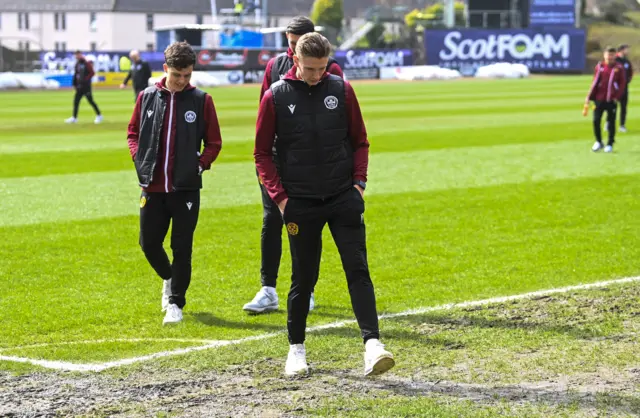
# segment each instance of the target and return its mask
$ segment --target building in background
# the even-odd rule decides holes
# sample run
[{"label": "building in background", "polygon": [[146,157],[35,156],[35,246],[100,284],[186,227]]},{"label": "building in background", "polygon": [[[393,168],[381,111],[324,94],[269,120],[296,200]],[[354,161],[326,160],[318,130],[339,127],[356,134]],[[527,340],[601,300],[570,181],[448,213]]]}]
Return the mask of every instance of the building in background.
[{"label": "building in background", "polygon": [[[211,13],[211,0],[14,0],[0,0],[0,45],[16,50],[72,51],[78,49],[86,51],[102,51],[125,50],[135,48],[143,51],[155,49],[155,28],[183,24],[213,24]],[[282,26],[293,16],[309,14],[314,0],[261,0],[268,9],[267,25]],[[345,16],[351,26],[356,26],[361,23],[350,19],[362,16],[368,8],[378,4],[388,4],[388,0],[349,0],[344,2]],[[403,4],[412,7],[420,7],[431,0],[398,0],[393,4]],[[235,0],[216,0],[217,9],[233,9]]]}]

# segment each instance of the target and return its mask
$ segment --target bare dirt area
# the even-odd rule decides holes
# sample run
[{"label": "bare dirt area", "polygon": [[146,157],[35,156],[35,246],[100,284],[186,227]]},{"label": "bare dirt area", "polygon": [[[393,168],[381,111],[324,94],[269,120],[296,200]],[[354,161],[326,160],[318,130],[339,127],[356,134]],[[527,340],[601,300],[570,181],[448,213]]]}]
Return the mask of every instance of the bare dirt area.
[{"label": "bare dirt area", "polygon": [[[176,370],[140,372],[125,378],[115,378],[107,375],[37,374],[15,377],[3,375],[0,390],[0,415],[14,417],[85,416],[111,416],[124,417],[157,415],[163,413],[183,417],[243,417],[247,416],[282,417],[305,415],[306,410],[338,395],[345,397],[377,397],[393,395],[412,397],[441,395],[485,405],[507,402],[511,404],[537,403],[552,406],[575,404],[587,416],[597,413],[598,397],[605,397],[628,413],[638,406],[638,400],[632,397],[640,379],[640,369],[632,370],[633,379],[613,374],[607,376],[587,375],[554,381],[531,382],[505,386],[460,383],[445,381],[428,382],[390,376],[370,380],[352,372],[324,373],[319,369],[310,377],[293,379],[275,378],[254,378],[243,373],[244,367],[222,373],[192,375]],[[272,367],[280,367],[279,362]]]}]

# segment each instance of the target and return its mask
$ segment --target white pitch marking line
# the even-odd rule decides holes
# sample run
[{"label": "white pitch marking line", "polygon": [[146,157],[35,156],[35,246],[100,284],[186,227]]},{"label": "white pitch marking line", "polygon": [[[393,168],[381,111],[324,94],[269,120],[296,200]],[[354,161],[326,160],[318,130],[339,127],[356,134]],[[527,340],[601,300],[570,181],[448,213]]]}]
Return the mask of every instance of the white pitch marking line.
[{"label": "white pitch marking line", "polygon": [[[83,364],[60,361],[53,361],[0,355],[0,361],[6,361],[31,364],[56,370],[86,372],[98,372],[108,369],[132,364],[149,360],[186,354],[224,346],[241,344],[247,342],[265,340],[284,334],[285,330],[275,333],[271,333],[234,340],[212,341],[208,344],[155,353],[148,355],[103,363],[89,364]],[[640,276],[619,279],[538,291],[509,296],[491,298],[482,300],[448,304],[438,306],[414,309],[392,314],[381,315],[379,319],[388,319],[422,314],[435,311],[450,310],[458,308],[466,308],[501,303],[581,290],[606,287],[606,286],[630,283],[640,281]],[[356,323],[356,320],[347,320],[308,328],[306,332],[312,332],[341,327]]]},{"label": "white pitch marking line", "polygon": [[5,351],[10,351],[57,346],[82,345],[113,343],[128,343],[151,342],[173,342],[194,343],[209,344],[219,341],[217,340],[199,339],[195,338],[191,339],[173,338],[123,338],[121,339],[113,339],[91,340],[70,341],[62,342],[43,343],[21,346],[0,348],[0,352]]}]

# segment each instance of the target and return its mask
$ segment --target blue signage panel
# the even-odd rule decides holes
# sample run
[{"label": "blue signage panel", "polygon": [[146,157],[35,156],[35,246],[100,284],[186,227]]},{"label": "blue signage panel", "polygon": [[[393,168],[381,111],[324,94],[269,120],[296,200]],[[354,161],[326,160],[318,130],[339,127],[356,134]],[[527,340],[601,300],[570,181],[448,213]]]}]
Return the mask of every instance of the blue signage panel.
[{"label": "blue signage panel", "polygon": [[425,31],[426,64],[455,69],[466,75],[473,74],[478,67],[501,62],[525,64],[531,72],[584,72],[586,61],[586,35],[583,29],[550,29],[542,32],[531,29],[517,29],[495,30],[466,29],[464,30],[429,30]]}]

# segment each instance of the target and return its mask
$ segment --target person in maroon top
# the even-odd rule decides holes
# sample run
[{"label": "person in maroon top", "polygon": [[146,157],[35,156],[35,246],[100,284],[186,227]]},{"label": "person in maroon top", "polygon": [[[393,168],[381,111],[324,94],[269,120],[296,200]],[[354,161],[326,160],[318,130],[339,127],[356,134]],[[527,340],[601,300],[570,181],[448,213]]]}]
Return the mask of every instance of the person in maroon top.
[{"label": "person in maroon top", "polygon": [[604,148],[605,152],[612,152],[615,139],[615,127],[617,103],[625,92],[626,86],[626,79],[624,68],[616,62],[616,49],[612,47],[606,47],[604,54],[604,60],[596,65],[594,77],[585,101],[587,107],[590,101],[594,101],[595,107],[593,118],[593,127],[596,140],[591,150],[596,152],[603,148],[602,139],[601,124],[603,113],[607,111],[607,120],[608,142]]},{"label": "person in maroon top", "polygon": [[[222,143],[220,129],[214,104],[210,95],[189,84],[197,54],[187,42],[175,42],[166,49],[164,69],[167,75],[154,86],[148,88],[139,95],[128,128],[128,146],[133,159],[142,193],[140,203],[140,245],[151,266],[164,281],[162,296],[162,310],[166,312],[164,325],[182,321],[182,309],[186,303],[185,295],[191,280],[191,266],[193,238],[199,214],[203,171],[208,170],[219,155]],[[174,260],[171,264],[162,244],[172,222],[171,245]]]},{"label": "person in maroon top", "polygon": [[273,84],[265,93],[260,105],[257,122],[254,156],[257,170],[269,195],[279,208],[288,233],[292,262],[292,281],[288,298],[288,334],[290,349],[285,368],[287,376],[308,373],[304,340],[311,293],[319,263],[318,251],[323,228],[328,224],[342,260],[352,304],[365,344],[365,375],[382,374],[395,365],[393,357],[380,342],[375,294],[368,267],[364,219],[365,203],[363,197],[367,179],[369,142],[356,95],[351,85],[341,78],[326,72],[331,46],[328,40],[318,33],[308,33],[298,40],[294,57],[294,66],[283,79]]},{"label": "person in maroon top", "polygon": [[629,86],[633,77],[633,67],[631,62],[628,58],[629,50],[629,46],[625,44],[619,46],[616,61],[625,69],[626,83],[626,87],[624,92],[620,99],[620,132],[625,133],[627,132],[626,126],[627,110],[629,95]]},{"label": "person in maroon top", "polygon": [[[270,197],[259,176],[258,181],[261,190],[263,207],[263,223],[261,233],[261,288],[252,300],[244,305],[243,309],[249,313],[256,314],[274,311],[279,308],[279,303],[276,286],[282,251],[282,235],[283,221],[277,205]],[[297,42],[301,36],[315,31],[315,25],[308,17],[300,16],[291,20],[287,27],[286,34],[289,44],[288,51],[271,59],[267,64],[260,94],[260,101],[272,84],[284,78],[294,65],[293,57]],[[327,62],[327,72],[343,78],[342,70],[336,61],[330,57]],[[310,299],[310,310],[314,310],[315,302],[313,288]],[[319,258],[321,255],[321,243],[317,253]],[[314,283],[318,280],[318,270]]]},{"label": "person in maroon top", "polygon": [[102,122],[103,118],[98,106],[93,99],[92,90],[92,78],[95,74],[92,63],[85,58],[81,51],[75,51],[76,63],[72,84],[75,89],[75,93],[73,107],[73,116],[65,120],[66,123],[77,123],[77,119],[80,101],[85,97],[96,113],[96,117],[94,123],[98,124]]}]

